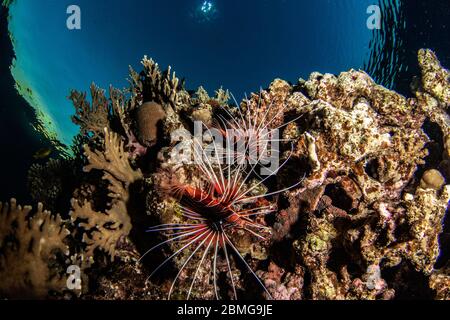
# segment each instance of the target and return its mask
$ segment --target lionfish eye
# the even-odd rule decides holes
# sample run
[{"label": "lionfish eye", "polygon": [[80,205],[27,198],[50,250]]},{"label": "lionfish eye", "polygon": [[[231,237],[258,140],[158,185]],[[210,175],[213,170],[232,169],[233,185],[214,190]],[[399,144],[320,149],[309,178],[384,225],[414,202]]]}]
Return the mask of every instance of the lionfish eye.
[{"label": "lionfish eye", "polygon": [[222,228],[222,224],[223,224],[222,220],[217,221],[213,222],[211,226],[214,231],[220,231]]}]

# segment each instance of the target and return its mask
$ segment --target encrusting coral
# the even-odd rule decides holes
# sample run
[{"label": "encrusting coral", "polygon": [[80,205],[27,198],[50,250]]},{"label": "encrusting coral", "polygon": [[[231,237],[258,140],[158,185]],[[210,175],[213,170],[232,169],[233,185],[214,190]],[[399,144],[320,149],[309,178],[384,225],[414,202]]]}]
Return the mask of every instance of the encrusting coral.
[{"label": "encrusting coral", "polygon": [[[432,50],[420,50],[418,55],[422,79],[415,84],[412,97],[406,97],[376,84],[366,72],[353,70],[336,75],[315,73],[293,85],[281,79],[275,79],[267,89],[251,95],[237,106],[231,105],[228,92],[220,88],[212,98],[202,87],[188,92],[170,68],[163,73],[154,61],[144,56],[142,73],[130,69],[130,88],[124,92],[110,87],[109,96],[93,85],[91,89],[92,102],[86,101],[86,94],[74,91],[71,95],[76,111],[73,121],[82,127],[76,145],[84,145],[76,154],[71,167],[85,171],[74,178],[76,184],[72,193],[70,221],[65,222],[38,207],[38,214],[29,218],[30,207],[4,206],[0,226],[0,276],[14,279],[25,274],[34,285],[32,290],[23,284],[15,288],[11,282],[0,282],[0,293],[6,297],[20,294],[43,297],[51,291],[61,292],[65,283],[58,273],[49,267],[56,256],[53,249],[66,253],[69,245],[73,256],[65,260],[66,266],[84,261],[80,267],[97,285],[93,291],[83,291],[85,298],[148,299],[185,298],[184,292],[194,299],[234,298],[315,299],[391,299],[415,296],[449,300],[449,261],[444,249],[449,246],[447,209],[450,198],[450,130],[449,123],[450,91],[449,72],[443,68]],[[226,188],[203,166],[180,162],[179,148],[189,146],[195,121],[201,121],[208,132],[217,128],[226,137],[225,125],[242,129],[252,125],[280,131],[280,171],[267,182],[256,174],[233,173],[232,177],[243,178],[242,189],[252,191],[251,197],[259,200],[240,205],[236,210],[243,213],[270,208],[266,214],[243,222],[239,216],[235,225],[223,217],[206,226],[215,236],[199,237],[197,250],[203,253],[209,238],[217,242],[216,255],[193,254],[193,250],[181,250],[179,245],[169,241],[168,224],[176,223],[180,233],[197,219],[207,219],[186,204],[186,198],[194,199],[200,191],[213,202],[226,194],[231,199],[236,188]],[[34,198],[59,210],[61,193],[59,179],[42,180],[44,167],[59,176],[59,164],[52,162],[46,165],[36,166],[30,172]],[[236,256],[224,252],[228,245],[216,235],[219,222],[229,224],[231,242],[236,244]],[[22,245],[32,240],[42,239],[42,251],[23,251]],[[252,233],[237,230],[236,225],[248,227],[247,222],[261,229]],[[32,262],[38,264],[40,277],[26,269]],[[155,267],[175,257],[154,275]],[[169,244],[146,252],[162,242]],[[213,140],[206,135],[203,147]],[[164,190],[164,184],[172,185],[172,190]],[[20,222],[16,228],[11,217]],[[192,235],[201,235],[196,228]]]}]

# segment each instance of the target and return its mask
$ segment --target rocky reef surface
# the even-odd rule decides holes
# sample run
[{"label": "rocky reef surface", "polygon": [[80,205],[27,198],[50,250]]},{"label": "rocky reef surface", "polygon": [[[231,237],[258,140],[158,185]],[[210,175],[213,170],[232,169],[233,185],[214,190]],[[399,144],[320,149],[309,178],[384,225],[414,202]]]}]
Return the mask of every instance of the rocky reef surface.
[{"label": "rocky reef surface", "polygon": [[162,170],[173,172],[177,179],[190,186],[203,178],[194,165],[180,164],[171,152],[184,140],[172,135],[181,129],[192,133],[195,121],[200,121],[210,128],[225,114],[234,116],[239,108],[230,103],[230,94],[219,88],[212,97],[201,87],[196,91],[189,91],[170,69],[162,72],[153,60],[144,57],[141,72],[130,70],[130,87],[126,90],[109,89],[109,94],[92,84],[89,95],[74,90],[70,96],[75,108],[74,122],[80,126],[80,133],[74,140],[72,154],[63,159],[53,159],[44,165],[34,165],[29,172],[30,193],[38,204],[35,209],[18,205],[14,199],[0,205],[0,296],[4,298],[107,299],[166,299],[170,290],[173,299],[186,297],[185,292],[189,290],[193,299],[215,299],[211,264],[216,265],[220,296],[231,300],[235,286],[238,298],[311,299],[450,299],[450,224],[446,215],[450,194],[450,132],[449,119],[450,97],[450,75],[431,50],[419,50],[418,59],[422,74],[412,81],[412,96],[406,97],[378,85],[363,71],[349,70],[338,75],[314,73],[294,84],[277,79],[266,89],[239,103],[242,110],[252,110],[254,118],[270,116],[273,127],[281,127],[281,161],[285,164],[272,180],[256,191],[262,194],[296,185],[270,199],[276,206],[276,211],[259,219],[258,223],[268,228],[270,236],[258,242],[251,234],[237,232],[232,237],[240,254],[268,291],[263,290],[235,255],[230,255],[231,279],[224,260],[198,257],[185,267],[184,260],[193,250],[186,250],[153,277],[149,277],[154,269],[177,250],[176,245],[162,246],[144,257],[146,251],[166,239],[163,234],[145,232],[147,228],[157,224],[183,223],[177,199],[158,193]]}]

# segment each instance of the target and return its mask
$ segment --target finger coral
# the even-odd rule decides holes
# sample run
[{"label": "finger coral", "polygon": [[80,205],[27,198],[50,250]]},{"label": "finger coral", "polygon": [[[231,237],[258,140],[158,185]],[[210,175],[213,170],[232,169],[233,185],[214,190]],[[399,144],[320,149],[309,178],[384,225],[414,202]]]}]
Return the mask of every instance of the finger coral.
[{"label": "finger coral", "polygon": [[[365,72],[352,70],[337,75],[313,73],[307,81],[301,80],[294,87],[282,80],[275,80],[268,88],[242,102],[241,108],[253,117],[249,122],[258,124],[268,118],[272,127],[281,129],[281,154],[287,165],[277,174],[277,186],[283,188],[302,181],[298,187],[279,197],[288,203],[273,214],[273,225],[263,219],[262,223],[271,225],[273,232],[272,243],[260,243],[259,251],[266,254],[246,256],[249,265],[256,270],[272,297],[288,299],[390,299],[404,292],[403,282],[394,279],[406,277],[413,271],[416,276],[429,277],[440,254],[439,238],[449,198],[443,175],[428,162],[430,144],[433,138],[426,129],[427,122],[437,123],[444,136],[448,136],[448,117],[443,110],[443,98],[436,93],[436,88],[449,86],[445,71],[428,51],[420,51],[420,61],[427,84],[419,88],[414,98],[408,98],[378,85]],[[160,155],[161,167],[174,169],[178,180],[190,184],[200,179],[190,165],[174,166],[176,158],[163,156],[170,153],[171,146]],[[171,202],[155,199],[148,204],[148,212],[160,217],[163,223],[180,223],[180,215]],[[207,268],[193,269],[183,264],[188,256],[182,255],[174,261],[180,272],[177,287],[189,289],[190,273],[197,273],[197,280],[207,278]],[[206,105],[198,109],[191,107],[192,118],[208,124],[221,108],[229,116],[239,117],[233,109],[224,102],[217,110]],[[252,241],[242,234],[235,244],[243,255],[255,251]],[[212,294],[205,286],[191,292],[194,297],[211,298]],[[200,106],[207,95],[200,87],[191,101]],[[244,291],[243,278],[234,279],[234,285],[229,276],[229,286]],[[259,269],[256,257],[271,262],[269,270]],[[293,156],[288,157],[289,142],[293,142]],[[429,72],[443,75],[433,77]],[[304,277],[309,279],[305,285]]]},{"label": "finger coral", "polygon": [[69,231],[65,228],[65,223],[59,215],[53,216],[50,212],[43,209],[43,205],[39,204],[35,213],[31,214],[32,207],[17,205],[16,200],[12,199],[9,203],[0,203],[0,294],[5,297],[12,298],[46,298],[53,292],[61,292],[67,289],[66,282],[65,270],[58,269],[58,254],[62,257],[68,254],[69,249],[65,241]]},{"label": "finger coral", "polygon": [[155,102],[162,106],[168,120],[164,122],[164,128],[167,134],[180,127],[178,111],[189,107],[189,100],[190,96],[184,88],[184,84],[176,77],[176,73],[172,73],[170,66],[166,71],[162,72],[156,62],[150,59],[145,56],[141,62],[144,68],[142,72],[138,73],[131,69],[130,72],[131,91],[132,95],[131,104],[136,108],[146,102]]}]

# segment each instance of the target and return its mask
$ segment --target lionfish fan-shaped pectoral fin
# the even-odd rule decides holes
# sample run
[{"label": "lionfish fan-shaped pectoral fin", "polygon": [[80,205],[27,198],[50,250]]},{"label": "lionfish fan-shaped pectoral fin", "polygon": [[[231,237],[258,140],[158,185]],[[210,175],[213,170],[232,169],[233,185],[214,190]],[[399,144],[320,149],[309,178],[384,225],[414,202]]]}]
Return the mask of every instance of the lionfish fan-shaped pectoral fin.
[{"label": "lionfish fan-shaped pectoral fin", "polygon": [[195,234],[188,243],[184,245],[174,253],[171,255],[166,259],[152,271],[150,275],[148,276],[147,281],[158,271],[165,265],[175,257],[178,255],[193,244],[199,240],[210,232],[208,229],[202,231],[198,231],[200,230],[195,231]]},{"label": "lionfish fan-shaped pectoral fin", "polygon": [[170,189],[170,193],[172,197],[178,200],[181,200],[185,191],[185,187],[177,184],[178,185],[172,185]]},{"label": "lionfish fan-shaped pectoral fin", "polygon": [[232,248],[234,252],[244,264],[248,270],[254,277],[258,283],[263,289],[267,295],[269,299],[269,300],[273,300],[273,299],[270,293],[260,278],[256,274],[247,262],[242,256],[238,250],[234,245],[227,235],[224,232],[223,235],[224,239],[228,245]]},{"label": "lionfish fan-shaped pectoral fin", "polygon": [[166,231],[180,231],[176,235],[154,246],[141,255],[139,262],[140,262],[150,253],[156,249],[161,247],[166,244],[174,242],[180,241],[190,236],[198,234],[207,230],[207,226],[198,227],[200,225],[188,225],[180,230],[181,225],[177,224],[167,224],[163,225],[157,226],[150,228],[147,232],[153,232],[158,231],[156,232]]},{"label": "lionfish fan-shaped pectoral fin", "polygon": [[222,134],[223,137],[226,137],[226,133],[227,127],[221,118],[220,121],[218,119],[214,118],[211,123],[211,125],[207,128],[212,129],[214,129],[218,131]]},{"label": "lionfish fan-shaped pectoral fin", "polygon": [[160,170],[157,175],[159,179],[155,185],[155,189],[159,195],[163,197],[168,198],[172,197],[179,200],[185,191],[186,190],[186,186],[179,182],[175,175],[175,173],[170,170]]},{"label": "lionfish fan-shaped pectoral fin", "polygon": [[[186,267],[187,265],[192,259],[195,255],[200,249],[207,240],[212,237],[213,234],[211,230],[209,230],[200,236],[195,238],[194,241],[201,240],[201,241],[189,255],[185,260],[172,283],[168,296],[168,300],[170,300],[173,291],[176,283],[181,274]],[[197,275],[197,271],[194,277],[194,282]],[[209,250],[209,245],[208,248]],[[190,291],[189,294],[190,296]]]}]

